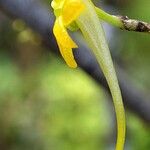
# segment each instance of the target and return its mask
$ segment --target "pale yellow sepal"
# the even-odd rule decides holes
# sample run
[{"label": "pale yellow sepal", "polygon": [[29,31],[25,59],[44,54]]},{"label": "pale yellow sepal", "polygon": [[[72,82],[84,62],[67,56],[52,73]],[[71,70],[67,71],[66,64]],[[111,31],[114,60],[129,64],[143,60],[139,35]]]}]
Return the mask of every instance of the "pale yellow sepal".
[{"label": "pale yellow sepal", "polygon": [[54,10],[58,9],[62,9],[62,8],[64,4],[65,0],[53,0],[51,3],[51,5]]}]

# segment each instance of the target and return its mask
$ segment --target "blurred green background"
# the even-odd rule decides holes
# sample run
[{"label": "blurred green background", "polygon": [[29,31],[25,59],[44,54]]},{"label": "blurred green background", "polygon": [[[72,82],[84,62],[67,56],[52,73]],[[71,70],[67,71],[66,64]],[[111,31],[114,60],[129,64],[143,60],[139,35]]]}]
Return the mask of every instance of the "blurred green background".
[{"label": "blurred green background", "polygon": [[[47,49],[42,46],[41,37],[30,29],[22,20],[15,20],[11,21],[0,12],[0,150],[110,150],[114,149],[116,128],[115,121],[115,116],[113,106],[106,91],[101,87],[80,69],[73,70],[67,67],[61,58],[59,58],[53,54]],[[143,90],[148,92],[150,88],[150,81],[149,77],[150,73],[149,65],[150,49],[150,36],[146,34],[129,32],[125,32],[117,30],[116,39],[121,39],[118,43],[116,42],[118,49],[116,49],[120,58],[123,62],[123,66],[127,71],[136,85]],[[127,133],[126,150],[150,150],[150,131],[149,126],[130,112],[127,111]],[[144,21],[150,22],[149,7],[150,9],[150,1],[148,0],[143,1],[139,0],[127,1],[118,1],[116,0],[117,4],[116,10],[121,14],[130,16],[131,18],[140,19]]]}]

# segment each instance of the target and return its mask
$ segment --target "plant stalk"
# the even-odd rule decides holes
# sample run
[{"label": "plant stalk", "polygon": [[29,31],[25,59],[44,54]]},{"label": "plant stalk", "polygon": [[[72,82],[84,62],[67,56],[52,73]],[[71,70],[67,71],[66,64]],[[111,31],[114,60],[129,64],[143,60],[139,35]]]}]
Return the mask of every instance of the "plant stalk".
[{"label": "plant stalk", "polygon": [[112,25],[121,29],[124,30],[139,32],[141,32],[150,33],[150,25],[149,23],[137,20],[128,18],[127,16],[117,16],[111,15],[109,14],[97,7],[95,7],[96,12],[99,18],[100,19],[105,21]]}]

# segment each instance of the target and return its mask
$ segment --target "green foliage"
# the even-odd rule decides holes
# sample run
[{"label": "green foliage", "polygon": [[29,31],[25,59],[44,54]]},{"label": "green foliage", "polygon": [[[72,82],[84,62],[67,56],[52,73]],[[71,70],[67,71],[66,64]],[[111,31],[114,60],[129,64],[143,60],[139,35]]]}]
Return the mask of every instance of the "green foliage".
[{"label": "green foliage", "polygon": [[145,125],[139,118],[137,118],[134,116],[130,114],[129,115],[128,123],[129,133],[130,133],[129,136],[128,141],[131,146],[131,149],[136,150],[148,150],[150,147],[150,127]]},{"label": "green foliage", "polygon": [[[149,89],[150,87],[150,82],[149,77],[150,71],[149,66],[150,60],[149,62],[150,52],[150,48],[149,44],[150,38],[149,34],[141,33],[129,32],[123,31],[125,32],[120,32],[120,34],[119,36],[123,37],[121,40],[121,56],[126,64],[127,68],[128,69],[130,74],[137,85],[144,89]],[[121,10],[121,13],[126,15],[130,17],[130,18],[134,18],[140,20],[142,20],[148,22],[150,21],[149,18],[150,18],[149,11],[150,1],[147,1],[135,0],[130,2],[130,5],[127,5],[126,10],[125,8],[123,12]]]},{"label": "green foliage", "polygon": [[54,150],[64,150],[68,149],[79,150],[88,150],[97,149],[104,146],[103,141],[104,136],[108,133],[108,130],[104,130],[104,128],[108,128],[109,124],[108,125],[109,120],[106,106],[102,92],[88,77],[79,70],[71,70],[59,63],[59,61],[52,61],[52,59],[50,64],[42,63],[35,71],[24,74],[26,75],[21,75],[15,66],[9,61],[5,61],[4,64],[0,64],[0,74],[1,80],[0,89],[1,93],[0,98],[0,128],[1,136],[0,134],[1,147],[5,147],[7,145],[6,149],[13,150],[20,150],[18,149],[27,150],[31,149],[34,150],[49,150],[50,147]]}]

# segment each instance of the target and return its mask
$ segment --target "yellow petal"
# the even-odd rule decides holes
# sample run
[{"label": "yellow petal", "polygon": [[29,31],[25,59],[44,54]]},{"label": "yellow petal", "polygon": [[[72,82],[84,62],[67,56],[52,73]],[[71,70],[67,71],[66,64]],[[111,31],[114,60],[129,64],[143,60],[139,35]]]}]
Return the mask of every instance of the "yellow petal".
[{"label": "yellow petal", "polygon": [[63,26],[62,19],[61,17],[58,17],[56,20],[54,25],[53,32],[56,38],[57,42],[63,46],[63,47],[70,48],[77,48],[78,46],[76,44],[71,38],[67,32],[66,28]]},{"label": "yellow petal", "polygon": [[76,20],[76,19],[80,14],[83,10],[85,6],[84,5],[82,1],[80,0],[65,0],[62,10],[62,15],[61,13],[63,20],[63,22],[65,26],[69,25],[70,23]]},{"label": "yellow petal", "polygon": [[68,48],[63,47],[63,46],[58,43],[59,48],[62,56],[69,67],[74,68],[78,67],[77,66],[77,64],[74,58],[74,57],[71,47],[70,49]]},{"label": "yellow petal", "polygon": [[68,65],[69,66],[73,68],[76,68],[77,66],[76,61],[75,63],[74,57],[72,52],[72,48],[77,48],[77,47],[76,43],[72,40],[67,32],[67,31],[63,25],[62,20],[62,18],[60,17],[58,17],[55,22],[53,30],[55,36],[59,47],[61,53],[63,57]]}]

